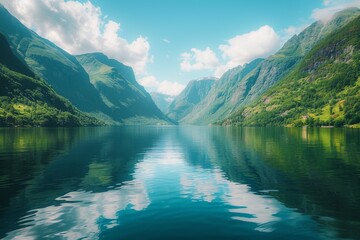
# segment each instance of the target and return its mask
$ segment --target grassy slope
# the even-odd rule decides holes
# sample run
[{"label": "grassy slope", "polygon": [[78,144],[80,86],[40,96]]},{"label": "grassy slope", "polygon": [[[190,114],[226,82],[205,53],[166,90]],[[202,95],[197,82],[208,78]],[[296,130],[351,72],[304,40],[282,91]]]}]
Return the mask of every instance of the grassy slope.
[{"label": "grassy slope", "polygon": [[97,120],[82,113],[72,106],[70,102],[56,94],[48,85],[41,80],[37,79],[15,72],[0,64],[0,126],[86,126],[99,125],[102,123]]},{"label": "grassy slope", "polygon": [[95,125],[99,125],[100,122],[78,111],[70,102],[56,94],[45,82],[39,79],[29,70],[27,66],[18,59],[12,52],[4,36],[0,34],[0,52],[2,53],[0,57],[0,126],[72,126]]},{"label": "grassy slope", "polygon": [[0,32],[5,35],[14,53],[29,66],[32,71],[46,81],[57,93],[66,98],[73,104],[82,111],[89,112],[105,111],[105,106],[101,101],[101,99],[95,88],[90,84],[88,75],[75,58],[71,55],[51,42],[41,37],[26,27],[12,15],[0,4]]},{"label": "grassy slope", "polygon": [[223,119],[241,108],[253,103],[261,95],[285,76],[296,67],[307,53],[322,39],[348,23],[360,14],[360,10],[356,8],[350,8],[336,14],[332,20],[326,23],[319,21],[315,22],[298,35],[294,35],[278,52],[260,63],[248,74],[231,74],[231,72],[236,72],[240,73],[244,70],[238,67],[238,71],[230,70],[230,74],[226,72],[209,93],[207,98],[195,107],[193,111],[181,121],[188,123],[204,124],[211,123]]},{"label": "grassy slope", "polygon": [[277,85],[270,89],[260,98],[253,104],[244,108],[229,118],[223,121],[222,124],[236,124],[252,126],[297,126],[308,125],[312,126],[329,125],[341,126],[345,124],[349,125],[356,124],[360,122],[360,17],[358,17],[347,25],[318,43],[305,57],[298,67],[281,80]]}]

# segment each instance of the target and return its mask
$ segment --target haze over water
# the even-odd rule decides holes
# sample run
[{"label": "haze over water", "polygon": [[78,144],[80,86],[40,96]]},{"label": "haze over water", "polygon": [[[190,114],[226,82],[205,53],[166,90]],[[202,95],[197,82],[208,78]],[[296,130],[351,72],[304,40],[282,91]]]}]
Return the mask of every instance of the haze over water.
[{"label": "haze over water", "polygon": [[178,126],[174,127],[132,127],[0,129],[0,237],[7,239],[17,238],[121,239],[249,239],[360,239],[360,191],[360,131],[351,129],[261,128],[237,128]]}]

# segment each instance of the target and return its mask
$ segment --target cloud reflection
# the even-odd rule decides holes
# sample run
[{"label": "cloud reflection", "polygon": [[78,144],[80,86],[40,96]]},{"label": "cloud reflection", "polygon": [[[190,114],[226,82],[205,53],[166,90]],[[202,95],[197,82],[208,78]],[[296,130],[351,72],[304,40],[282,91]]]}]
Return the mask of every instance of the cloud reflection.
[{"label": "cloud reflection", "polygon": [[205,170],[197,167],[194,171],[187,172],[182,174],[180,182],[182,186],[182,196],[197,201],[199,200],[209,202],[220,201],[228,205],[229,212],[233,213],[232,219],[237,220],[259,224],[271,223],[276,222],[282,219],[276,216],[279,212],[283,211],[284,207],[277,200],[259,195],[258,195],[251,191],[247,185],[235,183],[230,181],[225,178],[223,173],[219,169],[211,170]]},{"label": "cloud reflection", "polygon": [[[254,230],[264,232],[270,232],[275,230],[274,224],[281,221],[298,219],[300,214],[286,207],[277,200],[266,195],[252,192],[248,185],[233,182],[227,179],[224,173],[216,167],[206,169],[198,165],[194,166],[187,162],[182,148],[178,145],[172,145],[163,141],[153,148],[148,150],[143,156],[144,160],[136,164],[132,176],[133,180],[124,182],[116,187],[105,192],[72,191],[56,199],[56,205],[35,209],[19,222],[21,228],[8,234],[7,239],[32,239],[36,236],[49,237],[57,237],[72,239],[82,238],[97,239],[100,233],[108,229],[118,226],[122,219],[122,211],[131,209],[135,211],[143,211],[152,204],[157,204],[161,207],[165,200],[169,206],[171,199],[182,199],[174,201],[175,207],[180,208],[184,202],[193,201],[213,203],[221,203],[227,210],[231,219],[255,224]],[[108,171],[99,171],[104,173]]]},{"label": "cloud reflection", "polygon": [[[114,189],[99,193],[80,191],[70,192],[56,199],[59,205],[51,206],[33,210],[32,213],[22,219],[19,223],[22,228],[9,233],[5,239],[34,239],[38,236],[47,237],[51,237],[56,236],[69,239],[78,239],[86,236],[86,239],[96,239],[103,228],[109,229],[118,225],[119,211],[127,209],[132,209],[136,211],[140,211],[148,207],[150,201],[143,180],[136,178],[134,180],[126,182],[120,186]],[[135,177],[142,174],[141,171],[134,174]],[[103,221],[99,224],[101,218]]]}]

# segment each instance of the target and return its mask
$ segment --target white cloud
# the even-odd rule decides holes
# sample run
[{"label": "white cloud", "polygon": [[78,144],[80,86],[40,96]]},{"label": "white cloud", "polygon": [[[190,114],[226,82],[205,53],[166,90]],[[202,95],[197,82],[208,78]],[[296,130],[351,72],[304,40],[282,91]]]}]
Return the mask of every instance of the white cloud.
[{"label": "white cloud", "polygon": [[184,85],[176,82],[166,81],[168,80],[162,81],[158,81],[155,76],[145,76],[141,78],[137,81],[149,91],[153,91],[172,96],[175,96],[179,94],[185,87]]},{"label": "white cloud", "polygon": [[227,40],[227,44],[221,45],[219,47],[223,54],[222,55],[225,60],[227,60],[226,66],[229,68],[232,68],[249,62],[257,58],[261,57],[265,57],[269,55],[279,48],[280,44],[280,39],[274,29],[267,25],[265,25],[254,31],[244,34],[235,36],[234,38]]},{"label": "white cloud", "polygon": [[281,39],[271,26],[265,25],[254,31],[240,35],[238,35],[226,41],[226,44],[219,45],[219,49],[222,54],[222,62],[221,64],[215,53],[209,47],[202,51],[193,47],[190,52],[186,52],[181,54],[182,61],[180,65],[181,70],[185,71],[202,70],[211,70],[216,77],[220,77],[226,70],[242,65],[260,57],[266,57],[275,52],[280,47]]},{"label": "white cloud", "polygon": [[190,71],[197,70],[212,70],[218,66],[219,65],[219,61],[214,52],[208,47],[204,50],[201,50],[194,48],[191,49],[190,52],[185,52],[181,54],[181,57],[182,61],[180,65],[181,70],[188,72]]},{"label": "white cloud", "polygon": [[227,64],[223,64],[225,65],[221,65],[217,67],[214,71],[214,77],[218,78],[222,78],[220,77],[228,70],[232,68],[233,67],[231,67]]},{"label": "white cloud", "polygon": [[344,9],[351,7],[360,7],[360,0],[351,1],[347,0],[324,0],[323,3],[325,7],[323,8],[317,8],[313,10],[312,14],[312,18],[316,20],[320,20],[324,22],[327,22],[331,20],[335,13]]},{"label": "white cloud", "polygon": [[310,25],[309,23],[307,23],[297,26],[290,26],[282,31],[281,38],[282,46],[285,43],[293,36],[300,33]]},{"label": "white cloud", "polygon": [[0,0],[1,3],[14,15],[29,28],[33,29],[40,35],[52,41],[72,54],[78,54],[99,51],[103,52],[110,57],[118,60],[128,65],[132,66],[137,74],[145,72],[147,64],[153,61],[149,53],[150,49],[150,45],[146,37],[140,36],[132,42],[130,42],[119,35],[121,28],[120,24],[111,20],[105,20],[108,18],[103,15],[100,8],[95,6],[89,1],[83,3],[76,1],[54,0]]},{"label": "white cloud", "polygon": [[289,27],[285,29],[285,34],[288,36],[292,36],[296,34],[297,34],[302,31],[302,29],[298,27],[294,26],[289,26]]}]

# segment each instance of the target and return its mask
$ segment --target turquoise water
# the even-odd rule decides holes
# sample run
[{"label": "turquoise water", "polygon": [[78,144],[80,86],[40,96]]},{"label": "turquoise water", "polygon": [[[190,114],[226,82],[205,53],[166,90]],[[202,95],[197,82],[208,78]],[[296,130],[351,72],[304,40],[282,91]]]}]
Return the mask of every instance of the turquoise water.
[{"label": "turquoise water", "polygon": [[63,128],[0,129],[0,238],[39,239],[248,239],[360,239],[360,131],[352,129],[248,128],[236,128],[180,126],[172,127]]}]

